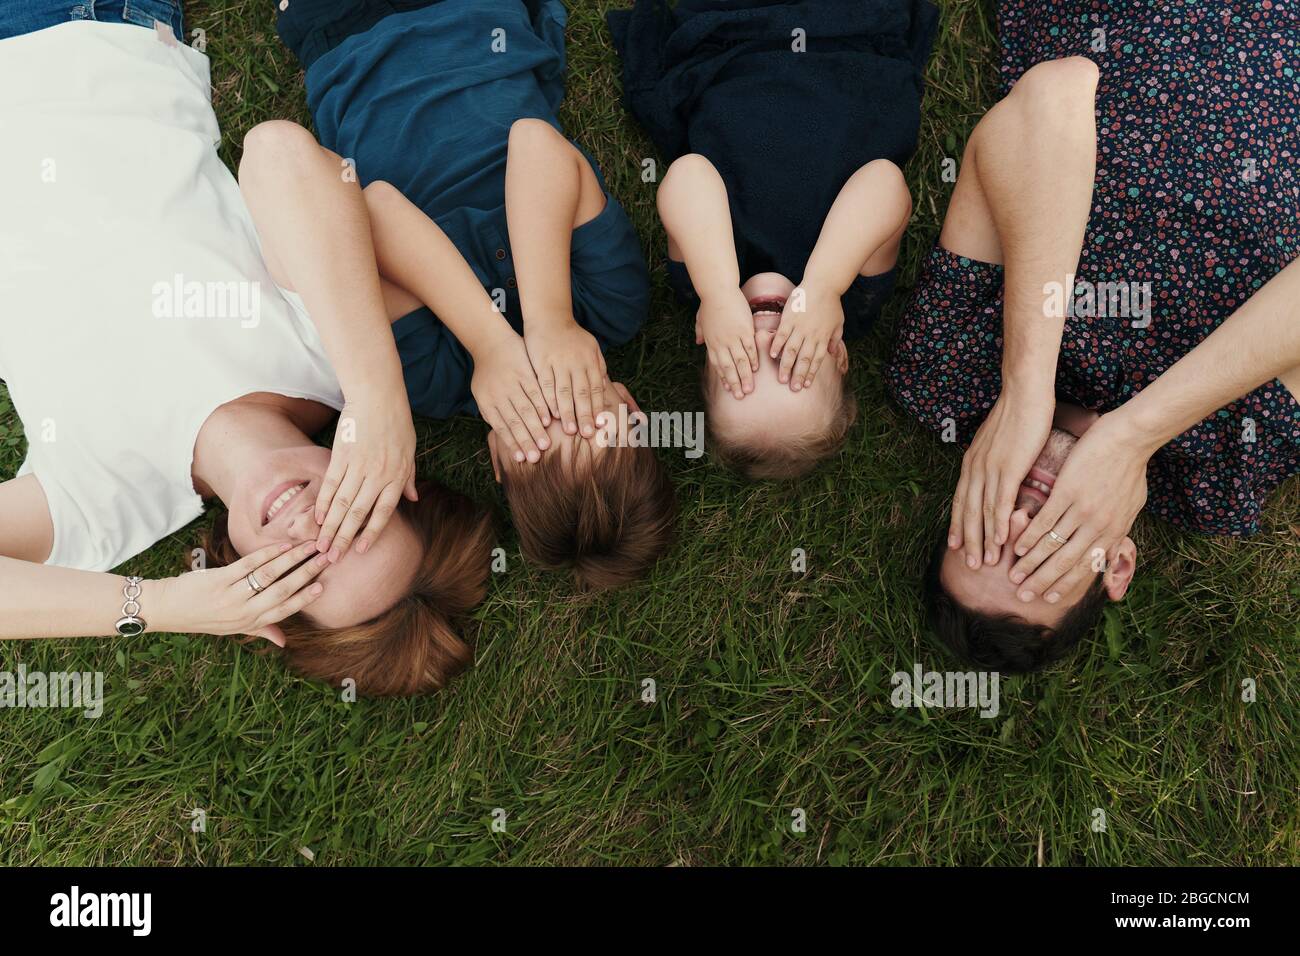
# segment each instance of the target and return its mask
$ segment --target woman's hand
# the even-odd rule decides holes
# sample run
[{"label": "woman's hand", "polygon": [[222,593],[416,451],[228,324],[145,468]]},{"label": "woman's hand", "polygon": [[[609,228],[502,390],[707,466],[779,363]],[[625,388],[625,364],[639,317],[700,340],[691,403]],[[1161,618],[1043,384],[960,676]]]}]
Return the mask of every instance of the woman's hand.
[{"label": "woman's hand", "polygon": [[1055,403],[1053,394],[1021,393],[1004,385],[1002,392],[963,457],[960,476],[952,504],[948,541],[950,549],[964,549],[968,567],[977,568],[982,560],[991,566],[1000,560],[1001,546],[1006,543],[1018,489],[1041,452],[1050,434]]},{"label": "woman's hand", "polygon": [[725,388],[738,400],[754,390],[753,374],[758,370],[758,356],[752,311],[745,296],[737,286],[717,296],[702,297],[697,314],[697,340],[706,346],[709,361],[719,376]]},{"label": "woman's hand", "polygon": [[606,362],[595,337],[577,324],[572,315],[525,322],[524,344],[550,415],[561,421],[566,434],[594,437],[596,429],[593,415],[605,409]]},{"label": "woman's hand", "polygon": [[358,543],[358,553],[365,553],[389,522],[403,494],[411,501],[418,500],[415,488],[415,435],[409,402],[400,385],[394,390],[347,401],[339,417],[329,468],[315,503],[315,519],[322,529],[317,540],[320,551],[335,562],[345,554],[363,523],[370,519]]},{"label": "woman's hand", "polygon": [[[267,546],[226,567],[194,571],[152,583],[157,586],[157,615],[149,614],[150,593],[145,591],[143,613],[154,618],[150,629],[190,633],[257,636],[284,647],[284,634],[277,624],[317,600],[325,586],[313,580],[330,563],[327,554],[318,554],[316,542],[310,541],[296,546],[287,543]],[[256,592],[248,582],[250,573],[262,591]]]},{"label": "woman's hand", "polygon": [[1019,595],[1026,602],[1041,594],[1053,604],[1083,577],[1100,571],[1129,530],[1147,498],[1146,467],[1153,451],[1129,429],[1124,419],[1113,412],[1101,416],[1081,437],[1068,456],[1045,504],[1018,539],[1014,551],[1021,556],[1010,570],[1011,580],[1020,586]]},{"label": "woman's hand", "polygon": [[504,443],[517,462],[537,462],[550,443],[546,430],[552,419],[523,339],[507,326],[498,339],[481,356],[475,355],[471,389],[482,417]]},{"label": "woman's hand", "polygon": [[788,382],[793,392],[810,387],[827,354],[832,354],[842,341],[845,321],[841,297],[832,290],[818,284],[806,283],[793,291],[783,309],[780,323],[770,348],[770,358],[780,358],[778,377],[782,383]]}]

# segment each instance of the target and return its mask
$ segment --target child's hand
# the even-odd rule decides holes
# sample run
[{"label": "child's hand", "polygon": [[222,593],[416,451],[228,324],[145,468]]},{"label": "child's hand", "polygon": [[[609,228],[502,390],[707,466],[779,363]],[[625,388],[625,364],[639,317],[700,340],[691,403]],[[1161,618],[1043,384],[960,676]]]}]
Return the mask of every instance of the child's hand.
[{"label": "child's hand", "polygon": [[826,355],[841,347],[845,320],[840,295],[825,287],[806,283],[793,291],[783,310],[780,325],[771,343],[770,356],[774,359],[780,358],[778,377],[782,383],[788,382],[792,392],[811,387]]},{"label": "child's hand", "polygon": [[523,340],[512,329],[507,329],[485,355],[476,356],[471,389],[482,416],[517,462],[537,462],[549,444],[546,428],[552,420]]},{"label": "child's hand", "polygon": [[754,374],[758,368],[758,356],[752,311],[743,293],[737,288],[725,292],[721,297],[702,299],[697,315],[697,341],[702,340],[707,347],[708,359],[729,392],[738,400],[754,390]]},{"label": "child's hand", "polygon": [[580,433],[590,439],[596,432],[594,414],[607,408],[604,388],[607,376],[605,359],[594,336],[579,326],[571,315],[554,320],[531,324],[525,323],[525,345],[543,395],[552,415],[561,420],[565,433],[571,435]]}]

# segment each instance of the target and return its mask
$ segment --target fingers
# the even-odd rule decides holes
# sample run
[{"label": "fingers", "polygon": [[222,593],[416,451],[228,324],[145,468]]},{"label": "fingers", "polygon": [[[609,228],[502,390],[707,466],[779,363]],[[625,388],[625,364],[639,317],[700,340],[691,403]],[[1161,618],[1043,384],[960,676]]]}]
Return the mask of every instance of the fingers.
[{"label": "fingers", "polygon": [[249,636],[262,638],[280,648],[283,649],[285,645],[285,639],[283,631],[277,626],[273,624],[253,631]]},{"label": "fingers", "polygon": [[983,558],[983,529],[982,514],[984,483],[983,470],[973,465],[966,495],[963,502],[962,523],[962,535],[967,566],[973,569],[978,568]]},{"label": "fingers", "polygon": [[315,519],[318,526],[323,525],[339,487],[342,482],[347,469],[347,463],[345,457],[336,452],[331,454],[330,464],[318,495],[315,507]]},{"label": "fingers", "polygon": [[986,564],[993,565],[999,561],[1001,549],[996,540],[996,520],[997,498],[1001,484],[1001,474],[1000,472],[987,479],[984,488],[984,495],[981,513],[983,525],[983,559]]},{"label": "fingers", "polygon": [[738,399],[743,397],[740,377],[730,352],[719,349],[717,352],[711,350],[710,355],[711,361],[723,380],[724,386]]},{"label": "fingers", "polygon": [[1061,493],[1061,489],[1055,487],[1042,507],[1019,537],[1015,546],[1015,555],[1022,556],[1028,554],[1044,535],[1059,522],[1067,507],[1065,503],[1066,495]]},{"label": "fingers", "polygon": [[1020,481],[1024,481],[1023,476],[1018,479],[1004,472],[1000,477],[997,494],[994,501],[994,519],[993,523],[995,544],[1000,548],[1008,541],[1010,517],[1014,509],[1015,501]]},{"label": "fingers", "polygon": [[413,502],[418,502],[419,498],[418,491],[416,485],[416,475],[413,468],[408,478],[403,493],[404,497]]},{"label": "fingers", "polygon": [[781,359],[778,371],[778,378],[781,383],[788,383],[791,379],[791,373],[804,340],[802,335],[793,334],[787,342],[781,354]]},{"label": "fingers", "polygon": [[[274,546],[276,553],[270,560],[259,562],[243,571],[243,566],[247,558],[233,566],[232,570],[239,569],[237,579],[246,579],[249,573],[254,573],[256,582],[265,589],[288,573],[294,568],[317,553],[317,542],[313,540],[293,546],[287,544]],[[259,551],[249,557],[254,558],[263,552]]]},{"label": "fingers", "polygon": [[573,373],[574,393],[574,400],[578,429],[583,436],[589,438],[595,435],[595,428],[592,398],[593,390],[590,379],[585,370],[580,368]]},{"label": "fingers", "polygon": [[[547,427],[551,422],[552,416],[541,388],[534,377],[528,377],[521,383],[521,387],[531,404],[543,427]],[[543,449],[547,446],[543,445]]]},{"label": "fingers", "polygon": [[348,471],[342,478],[337,490],[332,496],[328,512],[323,520],[320,533],[317,539],[318,548],[322,554],[330,552],[336,534],[353,504],[360,489],[363,480],[359,469]]},{"label": "fingers", "polygon": [[[1028,602],[1039,596],[1055,591],[1059,599],[1058,582],[1082,560],[1094,542],[1094,536],[1076,528],[1073,532],[1057,532],[1068,541],[1043,560],[1034,572],[1027,577],[1019,587],[1018,596],[1021,601]],[[1048,542],[1057,543],[1050,536]]]},{"label": "fingers", "polygon": [[829,352],[829,348],[819,344],[804,378],[803,387],[807,388],[811,387],[822,364]]},{"label": "fingers", "polygon": [[552,419],[560,419],[560,409],[555,387],[556,379],[554,368],[537,369],[538,387]]},{"label": "fingers", "polygon": [[555,392],[559,407],[559,417],[566,434],[573,435],[578,433],[578,426],[575,411],[572,376],[566,371],[562,371],[558,378]]},{"label": "fingers", "polygon": [[[330,564],[328,555],[322,553],[305,562],[253,597],[251,601],[259,615],[278,607],[308,584]],[[258,626],[264,623],[276,623],[276,620],[268,619],[260,622]]]},{"label": "fingers", "polygon": [[753,370],[746,347],[740,343],[732,346],[729,353],[734,366],[738,371],[740,386],[743,394],[748,394],[752,392],[754,387]]},{"label": "fingers", "polygon": [[390,521],[402,497],[402,491],[399,485],[391,484],[384,488],[376,502],[365,530],[357,542],[357,554],[366,553]]},{"label": "fingers", "polygon": [[950,510],[950,518],[947,539],[948,548],[955,550],[961,547],[963,542],[962,521],[964,514],[963,496],[964,492],[965,476],[963,475],[954,494]]},{"label": "fingers", "polygon": [[[291,550],[294,546],[287,541],[266,546],[244,556],[240,560],[229,565],[223,569],[232,584],[247,577],[250,572],[257,570],[277,557]],[[311,542],[313,553],[315,549],[315,542]]]},{"label": "fingers", "polygon": [[798,391],[812,384],[811,369],[814,358],[824,355],[824,346],[820,343],[814,346],[810,339],[805,339],[794,367],[790,383],[793,391]]},{"label": "fingers", "polygon": [[1045,600],[1050,604],[1058,604],[1064,594],[1072,593],[1085,579],[1096,572],[1092,565],[1090,554],[1085,554],[1082,560],[1076,562],[1072,568],[1059,580],[1054,584],[1045,587]]},{"label": "fingers", "polygon": [[769,347],[769,357],[775,360],[779,357],[794,329],[793,322],[788,319],[787,315],[783,313],[781,321]]},{"label": "fingers", "polygon": [[333,545],[329,550],[330,560],[336,562],[349,550],[357,533],[369,517],[383,487],[374,479],[366,478],[354,498],[352,506],[344,511],[342,523],[333,538]]},{"label": "fingers", "polygon": [[[535,463],[540,460],[541,452],[536,439],[524,417],[519,410],[520,404],[528,412],[532,412],[531,406],[521,400],[518,404],[506,404],[500,408],[515,447],[524,455],[523,459],[516,457],[517,460],[524,460]],[[545,438],[545,434],[534,414],[535,429]]]},{"label": "fingers", "polygon": [[[546,430],[546,425],[549,420],[549,413],[543,418],[534,405],[525,392],[523,397],[516,397],[512,403],[516,413],[523,423],[537,452],[537,458],[532,460],[540,460],[540,453],[548,448],[550,444],[550,440]],[[543,412],[546,409],[543,403]]]}]

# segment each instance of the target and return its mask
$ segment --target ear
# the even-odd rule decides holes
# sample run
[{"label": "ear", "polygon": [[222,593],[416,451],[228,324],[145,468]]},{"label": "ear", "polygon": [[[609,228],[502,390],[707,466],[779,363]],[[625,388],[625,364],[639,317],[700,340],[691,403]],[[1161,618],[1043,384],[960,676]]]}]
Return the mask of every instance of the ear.
[{"label": "ear", "polygon": [[1132,581],[1136,567],[1136,547],[1131,538],[1125,537],[1116,548],[1114,556],[1109,559],[1103,578],[1103,585],[1110,600],[1118,601],[1123,599]]},{"label": "ear", "polygon": [[500,484],[502,479],[496,439],[494,431],[490,430],[487,437],[487,443],[489,451],[491,464],[496,482]]},{"label": "ear", "polygon": [[849,363],[848,350],[846,344],[840,339],[835,340],[835,357],[836,363],[841,374],[847,374]]}]

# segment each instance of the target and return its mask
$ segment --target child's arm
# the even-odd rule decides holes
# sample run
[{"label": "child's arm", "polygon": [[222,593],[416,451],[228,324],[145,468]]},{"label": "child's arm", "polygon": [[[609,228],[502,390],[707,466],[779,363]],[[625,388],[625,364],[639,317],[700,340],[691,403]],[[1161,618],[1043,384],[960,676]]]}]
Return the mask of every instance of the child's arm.
[{"label": "child's arm", "polygon": [[896,260],[899,240],[912,211],[911,200],[903,175],[896,165],[887,160],[876,160],[861,167],[843,186],[827,216],[799,287],[787,302],[779,328],[771,344],[771,358],[782,357],[778,377],[795,391],[811,386],[826,355],[842,343],[844,320],[841,298],[857,277],[888,270]]},{"label": "child's arm", "polygon": [[435,222],[388,183],[375,181],[364,189],[380,276],[415,296],[441,320],[474,359],[474,372],[471,388],[481,414],[518,461],[538,461],[549,443],[545,428],[551,420],[523,341],[500,313],[457,248]]},{"label": "child's arm", "polygon": [[573,313],[570,251],[574,229],[599,215],[606,199],[586,159],[551,125],[539,119],[520,119],[513,124],[509,136],[505,193],[508,225],[524,322],[526,347],[551,414],[561,420],[566,434],[595,435],[594,413],[605,409],[606,364],[597,339],[576,323]]},{"label": "child's arm", "polygon": [[670,251],[679,250],[701,303],[698,313],[699,333],[707,347],[709,360],[729,391],[738,399],[753,390],[753,375],[759,367],[751,309],[740,290],[739,271],[725,183],[711,162],[703,156],[691,153],[673,162],[658,190],[657,203],[660,216],[669,237]]}]

